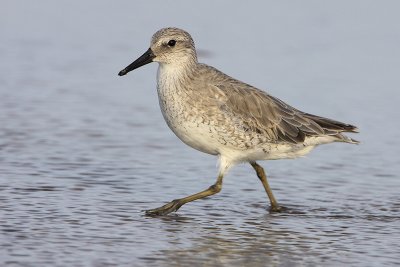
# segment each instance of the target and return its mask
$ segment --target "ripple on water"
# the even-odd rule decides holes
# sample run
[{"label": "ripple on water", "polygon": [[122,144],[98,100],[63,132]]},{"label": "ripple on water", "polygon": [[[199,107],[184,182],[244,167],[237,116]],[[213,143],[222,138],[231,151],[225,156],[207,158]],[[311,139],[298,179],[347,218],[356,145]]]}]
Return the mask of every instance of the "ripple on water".
[{"label": "ripple on water", "polygon": [[[309,47],[310,40],[316,40],[315,31],[333,34],[329,42],[344,49],[298,49],[287,54],[288,48],[271,49],[269,62],[281,62],[288,54],[291,61],[306,63],[325,56],[318,52],[331,53],[329,71],[325,68],[313,68],[309,84],[305,72],[292,73],[294,79],[287,79],[287,68],[276,68],[273,76],[282,84],[278,97],[286,94],[305,107],[319,109],[360,126],[361,146],[331,145],[316,149],[308,158],[260,163],[266,168],[271,186],[278,200],[286,209],[281,213],[268,213],[268,200],[251,166],[244,164],[233,169],[225,179],[223,189],[218,195],[183,206],[178,213],[159,217],[144,216],[143,210],[157,207],[169,201],[208,188],[216,179],[215,158],[187,148],[168,130],[159,111],[154,84],[154,73],[144,71],[135,74],[131,80],[117,80],[114,70],[128,50],[126,35],[133,29],[123,30],[108,22],[131,17],[132,5],[115,12],[100,7],[94,12],[85,12],[85,20],[97,23],[83,23],[77,11],[92,10],[95,2],[49,1],[36,1],[23,16],[2,16],[14,27],[4,27],[4,37],[0,43],[0,245],[0,266],[327,266],[398,266],[400,251],[400,189],[398,150],[399,145],[396,102],[398,72],[390,72],[399,68],[392,53],[398,46],[395,40],[388,42],[386,37],[395,37],[398,14],[398,8],[389,9],[385,4],[371,6],[366,3],[362,11],[352,16],[360,7],[348,1],[345,8],[348,12],[324,2],[324,23],[315,23],[321,14],[309,6],[301,4],[294,8],[284,8],[288,23],[283,38],[296,36],[296,47]],[[237,7],[231,3],[210,8],[206,5],[198,5],[199,13],[210,13]],[[168,13],[165,8],[150,9],[158,16],[185,14],[181,9],[172,10],[168,2]],[[23,10],[17,1],[7,1],[8,10]],[[301,39],[298,30],[312,24],[310,34]],[[154,25],[143,23],[142,36],[147,36]],[[263,13],[283,8],[276,0],[271,8],[261,9]],[[330,95],[338,100],[331,109],[325,109]],[[248,24],[236,24],[239,33],[249,31]],[[373,54],[375,47],[381,48],[384,43],[394,49],[378,49],[384,54]],[[366,54],[375,59],[373,68],[367,63]],[[241,51],[244,42],[233,42],[237,51]],[[93,24],[101,30],[101,38],[93,29]],[[299,76],[308,86],[299,86]],[[344,54],[349,69],[342,65]],[[68,20],[68,30],[60,23]],[[380,69],[385,70],[382,75],[375,74]],[[267,65],[263,62],[253,69]],[[251,15],[258,14],[253,7]],[[15,38],[22,33],[24,38]]]}]

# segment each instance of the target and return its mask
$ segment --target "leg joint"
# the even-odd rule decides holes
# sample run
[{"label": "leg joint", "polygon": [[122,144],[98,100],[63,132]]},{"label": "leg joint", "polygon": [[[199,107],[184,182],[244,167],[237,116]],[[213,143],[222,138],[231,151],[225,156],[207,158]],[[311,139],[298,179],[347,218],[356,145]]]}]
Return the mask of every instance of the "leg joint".
[{"label": "leg joint", "polygon": [[216,183],[209,187],[209,191],[210,189],[213,193],[217,193],[221,191],[222,187],[223,186],[219,183]]},{"label": "leg joint", "polygon": [[262,181],[266,179],[266,175],[264,169],[259,165],[255,162],[254,162],[252,163],[251,164],[253,168],[254,168],[259,179]]}]

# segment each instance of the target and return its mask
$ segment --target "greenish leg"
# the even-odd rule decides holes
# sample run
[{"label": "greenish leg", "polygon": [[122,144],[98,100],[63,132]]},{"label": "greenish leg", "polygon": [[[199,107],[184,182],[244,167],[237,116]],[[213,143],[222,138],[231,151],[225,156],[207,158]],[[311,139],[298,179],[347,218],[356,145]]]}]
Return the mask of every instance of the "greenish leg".
[{"label": "greenish leg", "polygon": [[153,209],[145,211],[146,215],[165,215],[176,211],[183,205],[189,202],[206,197],[212,195],[213,195],[221,191],[222,187],[223,174],[220,174],[217,179],[216,183],[205,190],[195,194],[179,199],[174,200],[158,208]]},{"label": "greenish leg", "polygon": [[250,162],[250,163],[255,170],[257,174],[258,177],[262,183],[267,194],[269,198],[271,206],[270,211],[274,212],[278,212],[282,211],[282,209],[278,204],[278,203],[275,198],[269,185],[267,179],[264,169],[259,165],[255,162]]}]

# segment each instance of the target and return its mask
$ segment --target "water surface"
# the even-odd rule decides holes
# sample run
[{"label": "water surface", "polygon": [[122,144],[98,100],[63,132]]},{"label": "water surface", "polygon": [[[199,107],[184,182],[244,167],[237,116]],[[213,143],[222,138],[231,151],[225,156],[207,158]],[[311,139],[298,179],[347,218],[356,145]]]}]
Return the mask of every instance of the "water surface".
[{"label": "water surface", "polygon": [[[0,11],[0,217],[0,266],[349,266],[396,266],[399,262],[400,249],[399,140],[399,67],[400,23],[396,3],[350,2],[321,3],[310,1],[294,4],[260,2],[251,6],[224,1],[193,4],[183,2],[155,3],[88,1],[81,3],[43,1],[25,2],[8,1]],[[157,207],[173,199],[197,192],[210,186],[216,179],[216,158],[196,151],[183,145],[167,127],[159,111],[155,87],[156,65],[146,66],[122,78],[116,73],[146,50],[152,33],[163,26],[181,26],[192,33],[200,50],[200,59],[223,70],[229,74],[261,88],[303,110],[358,125],[362,133],[353,137],[362,141],[361,145],[332,144],[318,148],[305,158],[261,163],[266,169],[276,197],[289,211],[270,215],[266,196],[253,170],[247,165],[237,166],[226,176],[222,192],[212,197],[185,205],[176,214],[156,218],[143,216],[143,210]]]}]

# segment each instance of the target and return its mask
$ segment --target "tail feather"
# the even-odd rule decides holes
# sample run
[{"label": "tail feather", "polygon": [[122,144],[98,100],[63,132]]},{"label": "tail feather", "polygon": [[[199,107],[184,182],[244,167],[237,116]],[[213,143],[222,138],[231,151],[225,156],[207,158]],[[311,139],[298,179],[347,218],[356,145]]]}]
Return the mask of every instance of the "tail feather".
[{"label": "tail feather", "polygon": [[338,134],[334,136],[338,138],[337,141],[340,142],[344,142],[353,144],[357,144],[361,143],[359,141],[349,137],[343,134]]},{"label": "tail feather", "polygon": [[337,141],[342,142],[352,143],[355,144],[359,144],[359,141],[358,141],[347,136],[341,133],[343,132],[358,133],[358,129],[356,126],[349,124],[344,123],[330,119],[310,114],[306,113],[303,114],[303,115],[317,123],[320,127],[321,126],[327,135],[331,135],[337,137]]}]

